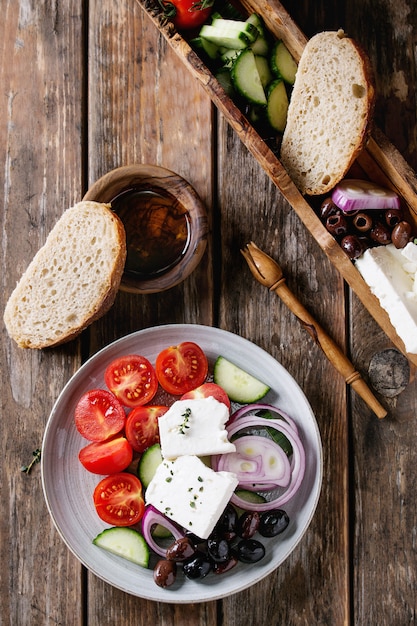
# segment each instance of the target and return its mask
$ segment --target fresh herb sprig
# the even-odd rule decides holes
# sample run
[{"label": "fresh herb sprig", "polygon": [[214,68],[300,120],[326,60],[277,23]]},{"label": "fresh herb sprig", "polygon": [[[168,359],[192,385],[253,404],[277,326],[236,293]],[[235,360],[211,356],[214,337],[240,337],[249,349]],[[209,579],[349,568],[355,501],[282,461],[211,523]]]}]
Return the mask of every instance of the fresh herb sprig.
[{"label": "fresh herb sprig", "polygon": [[189,422],[191,414],[191,408],[187,407],[182,415],[183,421],[181,425],[180,423],[179,429],[179,433],[185,435],[185,430],[190,428]]},{"label": "fresh herb sprig", "polygon": [[27,465],[23,465],[20,470],[24,473],[29,474],[31,470],[35,464],[40,462],[41,458],[41,449],[39,448],[35,450],[34,450],[32,454],[33,454],[33,458],[29,464]]}]

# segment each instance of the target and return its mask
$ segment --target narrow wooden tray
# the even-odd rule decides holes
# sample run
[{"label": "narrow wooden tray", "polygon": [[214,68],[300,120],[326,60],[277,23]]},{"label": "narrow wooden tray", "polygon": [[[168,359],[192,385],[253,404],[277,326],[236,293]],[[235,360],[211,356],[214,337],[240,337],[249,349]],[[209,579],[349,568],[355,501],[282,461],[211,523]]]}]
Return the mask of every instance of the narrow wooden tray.
[{"label": "narrow wooden tray", "polygon": [[[239,109],[226,94],[211,72],[182,36],[176,32],[172,24],[163,17],[160,7],[152,0],[136,0],[140,5],[191,73],[203,86],[210,96],[213,102],[292,207],[324,252],[393,343],[413,364],[417,365],[417,355],[406,353],[403,342],[398,336],[388,317],[354,265],[326,229],[315,212],[308,198],[301,194],[278,159]],[[366,147],[356,161],[355,166],[360,168],[372,181],[393,189],[402,197],[409,214],[409,218],[417,227],[417,179],[415,174],[399,153],[378,128],[374,127]],[[278,0],[240,0],[240,5],[247,14],[255,12],[262,16],[269,31],[277,38],[282,39],[297,62],[307,42],[306,38]]]}]

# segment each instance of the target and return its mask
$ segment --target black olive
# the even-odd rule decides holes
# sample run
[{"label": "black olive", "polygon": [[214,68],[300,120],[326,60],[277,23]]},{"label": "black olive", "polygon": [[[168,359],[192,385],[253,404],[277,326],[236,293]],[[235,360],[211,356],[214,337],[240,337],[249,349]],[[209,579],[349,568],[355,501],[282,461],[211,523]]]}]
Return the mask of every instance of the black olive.
[{"label": "black olive", "polygon": [[218,521],[215,528],[215,532],[217,535],[221,535],[228,540],[233,539],[236,535],[236,527],[238,516],[236,509],[229,503],[226,507],[224,511]]},{"label": "black olive", "polygon": [[288,514],[284,510],[280,509],[277,509],[269,511],[263,513],[260,518],[259,531],[260,534],[265,537],[273,537],[281,533],[286,529],[288,525],[290,520]]},{"label": "black olive", "polygon": [[326,228],[332,235],[337,236],[344,236],[348,230],[348,226],[347,221],[344,215],[339,211],[339,213],[333,214],[328,217],[326,221]]},{"label": "black olive", "polygon": [[402,210],[400,209],[387,209],[384,216],[386,224],[392,229],[395,226],[402,220]]},{"label": "black olive", "polygon": [[392,242],[397,249],[404,248],[408,242],[412,240],[412,228],[410,224],[405,221],[401,221],[394,227],[391,236]]},{"label": "black olive", "polygon": [[246,510],[239,518],[237,524],[237,533],[240,537],[245,538],[251,538],[256,532],[259,526],[260,520],[259,513],[255,511],[251,512]]},{"label": "black olive", "polygon": [[340,211],[331,198],[332,197],[329,197],[324,200],[323,201],[320,208],[320,215],[321,219],[325,222],[330,215],[334,215],[336,213]]},{"label": "black olive", "polygon": [[238,544],[236,549],[239,561],[246,563],[255,563],[259,561],[264,557],[265,553],[265,548],[262,543],[254,539],[242,539]]},{"label": "black olive", "polygon": [[229,559],[230,553],[230,547],[228,541],[223,537],[218,537],[215,535],[212,536],[207,539],[207,551],[209,556],[214,562],[219,563],[225,562]]},{"label": "black olive", "polygon": [[373,241],[377,243],[383,245],[388,245],[391,241],[391,233],[389,229],[385,225],[378,221],[372,228],[370,232],[370,236]]},{"label": "black olive", "polygon": [[341,247],[351,260],[358,258],[363,252],[366,248],[363,242],[360,238],[355,235],[347,235],[341,240],[340,245]]},{"label": "black olive", "polygon": [[170,586],[176,581],[177,566],[174,561],[170,561],[166,559],[160,559],[157,563],[154,569],[153,576],[155,582],[159,587],[165,588]]},{"label": "black olive", "polygon": [[183,537],[176,540],[167,548],[166,553],[166,559],[179,562],[185,560],[195,554],[196,549],[188,537]]},{"label": "black olive", "polygon": [[225,573],[229,571],[236,566],[238,562],[239,562],[236,554],[232,552],[228,560],[221,563],[214,563],[213,566],[213,572],[216,574],[221,574]]},{"label": "black olive", "polygon": [[373,221],[370,215],[365,213],[361,212],[354,216],[353,220],[353,225],[358,231],[362,232],[366,232],[370,230],[373,225]]},{"label": "black olive", "polygon": [[196,554],[189,559],[183,563],[183,571],[185,576],[190,579],[201,579],[208,575],[212,568],[211,562],[206,555],[200,552],[196,552]]}]

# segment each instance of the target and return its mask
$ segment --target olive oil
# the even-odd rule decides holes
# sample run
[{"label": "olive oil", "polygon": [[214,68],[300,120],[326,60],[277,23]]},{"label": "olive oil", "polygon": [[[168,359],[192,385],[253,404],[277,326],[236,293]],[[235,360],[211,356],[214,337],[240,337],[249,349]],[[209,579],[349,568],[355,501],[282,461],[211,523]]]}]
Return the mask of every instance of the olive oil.
[{"label": "olive oil", "polygon": [[126,273],[141,279],[148,279],[165,273],[174,267],[184,256],[190,241],[190,218],[186,209],[173,197],[169,193],[137,188],[131,188],[122,192],[111,201],[112,208],[122,221],[126,232],[127,256],[125,268]]}]

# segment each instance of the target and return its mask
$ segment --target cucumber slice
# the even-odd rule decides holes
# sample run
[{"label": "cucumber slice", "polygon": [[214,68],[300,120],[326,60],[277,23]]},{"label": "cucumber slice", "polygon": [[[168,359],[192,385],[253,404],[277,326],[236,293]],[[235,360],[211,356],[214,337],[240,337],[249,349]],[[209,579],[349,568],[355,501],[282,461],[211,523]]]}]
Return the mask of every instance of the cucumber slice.
[{"label": "cucumber slice", "polygon": [[228,96],[233,99],[235,92],[230,74],[230,71],[226,68],[222,68],[214,75],[223,88]]},{"label": "cucumber slice", "polygon": [[140,459],[138,466],[137,476],[145,489],[149,485],[158,467],[162,461],[162,457],[160,444],[156,443],[145,450]]},{"label": "cucumber slice", "polygon": [[237,91],[250,102],[256,104],[261,104],[265,105],[267,101],[255,60],[255,56],[252,50],[248,48],[240,53],[231,70],[231,75],[234,86]]},{"label": "cucumber slice", "polygon": [[270,52],[270,46],[269,46],[263,20],[258,14],[254,13],[247,18],[246,23],[250,23],[254,25],[258,30],[259,34],[257,38],[250,46],[254,53],[254,54],[267,57]]},{"label": "cucumber slice", "polygon": [[248,47],[250,41],[244,32],[232,30],[233,31],[226,31],[215,28],[213,25],[208,24],[203,26],[200,32],[200,37],[219,47],[222,47],[242,50]]},{"label": "cucumber slice", "polygon": [[271,83],[268,93],[267,104],[267,115],[270,125],[277,131],[282,133],[284,131],[287,119],[287,115],[289,103],[288,97],[283,79],[277,79]]},{"label": "cucumber slice", "polygon": [[[266,88],[273,79],[273,75],[270,69],[269,64],[265,56],[255,55],[255,61],[262,85],[265,91]],[[253,47],[252,50],[253,52]]]},{"label": "cucumber slice", "polygon": [[220,32],[240,33],[244,34],[250,43],[252,43],[256,40],[259,35],[259,31],[257,27],[253,24],[249,22],[241,22],[243,21],[225,19],[219,18],[221,19],[213,19],[211,26]]},{"label": "cucumber slice", "polygon": [[104,530],[93,539],[93,544],[107,551],[146,568],[149,563],[150,553],[149,548],[143,536],[135,529],[128,527],[113,527]]},{"label": "cucumber slice", "polygon": [[214,382],[223,388],[226,392],[231,400],[243,404],[253,403],[264,397],[270,389],[270,387],[226,359],[225,357],[219,356],[215,362],[213,376]]},{"label": "cucumber slice", "polygon": [[295,81],[295,77],[297,70],[297,64],[282,41],[278,41],[274,46],[271,56],[270,62],[272,70],[277,77],[282,79],[289,84],[293,85]]},{"label": "cucumber slice", "polygon": [[[265,502],[265,498],[256,492],[251,491],[243,489],[239,489],[234,493],[243,500],[252,503],[257,504],[261,504]],[[234,505],[239,515],[240,515],[246,510],[241,508]]]}]

